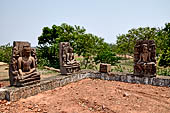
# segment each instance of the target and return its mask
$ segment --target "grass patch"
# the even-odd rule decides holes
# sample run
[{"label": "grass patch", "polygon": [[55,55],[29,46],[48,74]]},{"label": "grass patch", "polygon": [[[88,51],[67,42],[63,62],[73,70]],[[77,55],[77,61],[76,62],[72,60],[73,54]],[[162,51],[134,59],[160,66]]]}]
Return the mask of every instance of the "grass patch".
[{"label": "grass patch", "polygon": [[170,76],[170,67],[165,67],[167,68],[161,67],[158,66],[157,69],[157,75],[164,76]]},{"label": "grass patch", "polygon": [[38,72],[39,72],[44,75],[56,73],[57,75],[57,72],[50,70],[39,68],[38,67]]}]

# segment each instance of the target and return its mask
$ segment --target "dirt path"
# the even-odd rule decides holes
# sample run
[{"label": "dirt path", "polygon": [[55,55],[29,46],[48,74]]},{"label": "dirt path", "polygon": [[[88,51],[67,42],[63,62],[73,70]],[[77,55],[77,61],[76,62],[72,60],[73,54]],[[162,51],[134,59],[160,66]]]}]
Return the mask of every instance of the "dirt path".
[{"label": "dirt path", "polygon": [[78,82],[69,84],[63,87],[59,87],[53,90],[50,90],[28,98],[26,99],[22,99],[16,102],[11,102],[1,101],[0,108],[0,112],[17,113],[32,113],[36,112],[51,113],[170,113],[170,88],[163,87],[159,87],[147,85],[136,84],[132,84],[120,82],[99,80],[86,79]]}]

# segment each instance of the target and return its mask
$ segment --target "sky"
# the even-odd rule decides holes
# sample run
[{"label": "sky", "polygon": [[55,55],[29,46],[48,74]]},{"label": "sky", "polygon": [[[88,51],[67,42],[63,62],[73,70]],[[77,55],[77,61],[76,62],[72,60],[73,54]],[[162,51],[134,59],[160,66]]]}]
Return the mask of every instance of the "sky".
[{"label": "sky", "polygon": [[134,28],[143,27],[164,27],[165,23],[170,22],[170,0],[0,0],[0,46],[9,43],[13,44],[13,41],[30,41],[32,46],[38,46],[38,38],[42,33],[43,27],[49,27],[51,28],[54,24],[60,26],[63,22],[73,26],[76,25],[82,26],[86,29],[86,33],[91,33],[100,37],[104,38],[106,42],[111,43],[116,43],[116,36],[127,33],[130,29]]}]

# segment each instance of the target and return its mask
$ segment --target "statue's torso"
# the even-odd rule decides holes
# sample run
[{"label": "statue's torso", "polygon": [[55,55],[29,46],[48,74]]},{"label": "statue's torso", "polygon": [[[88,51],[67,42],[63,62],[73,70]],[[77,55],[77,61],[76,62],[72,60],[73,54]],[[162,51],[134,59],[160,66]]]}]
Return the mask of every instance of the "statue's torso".
[{"label": "statue's torso", "polygon": [[148,59],[149,55],[148,51],[147,53],[142,53],[141,58],[142,56],[142,61],[145,62],[149,62]]},{"label": "statue's torso", "polygon": [[31,68],[32,62],[32,58],[30,56],[26,61],[23,57],[22,60],[22,71],[25,72],[29,72],[32,67]]}]

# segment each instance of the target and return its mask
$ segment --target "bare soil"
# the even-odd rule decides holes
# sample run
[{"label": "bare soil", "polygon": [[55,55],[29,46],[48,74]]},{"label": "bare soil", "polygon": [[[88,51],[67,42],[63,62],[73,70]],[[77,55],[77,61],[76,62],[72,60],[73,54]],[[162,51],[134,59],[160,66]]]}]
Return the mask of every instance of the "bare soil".
[{"label": "bare soil", "polygon": [[134,84],[112,81],[85,79],[75,83],[71,83],[65,86],[56,88],[56,89],[43,92],[35,96],[29,97],[26,99],[21,99],[17,102],[13,102],[1,101],[0,104],[0,112],[9,113],[33,113],[37,112],[46,113],[170,113],[170,88],[164,87],[159,87],[148,85]]},{"label": "bare soil", "polygon": [[0,87],[7,86],[9,85],[9,81],[8,70],[8,64],[6,64],[2,62],[0,62]]}]

